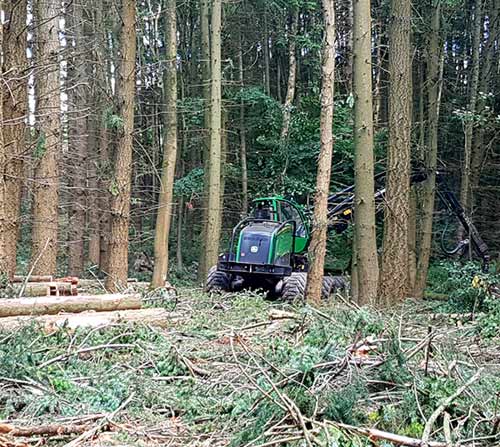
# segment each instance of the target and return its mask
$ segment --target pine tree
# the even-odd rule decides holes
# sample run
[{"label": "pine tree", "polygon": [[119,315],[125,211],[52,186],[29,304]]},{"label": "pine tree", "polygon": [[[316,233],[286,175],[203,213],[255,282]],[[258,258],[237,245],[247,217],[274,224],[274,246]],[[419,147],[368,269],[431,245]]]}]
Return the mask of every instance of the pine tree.
[{"label": "pine tree", "polygon": [[120,96],[120,114],[122,121],[122,127],[119,133],[116,149],[114,177],[112,181],[111,226],[107,272],[106,288],[110,291],[115,291],[127,285],[128,271],[128,248],[129,240],[128,236],[130,215],[131,187],[133,140],[134,128],[135,80],[136,40],[136,2],[132,0],[122,0],[122,11],[121,54],[120,79],[118,89]]},{"label": "pine tree", "polygon": [[2,127],[4,146],[8,148],[8,155],[5,160],[4,170],[5,178],[5,195],[9,198],[5,202],[5,224],[3,228],[6,263],[6,270],[9,277],[14,275],[16,267],[17,241],[19,231],[21,192],[23,179],[24,155],[26,148],[26,118],[28,103],[27,87],[28,83],[28,68],[26,51],[27,37],[26,19],[27,15],[27,0],[3,0],[3,6],[6,22],[3,26],[3,72],[9,72],[8,76],[2,80],[7,84],[9,94],[3,98],[3,118],[9,120],[9,124]]},{"label": "pine tree", "polygon": [[354,0],[354,27],[353,31],[354,35],[354,72],[353,83],[355,100],[354,107],[355,178],[355,243],[353,247],[354,255],[357,259],[356,265],[357,273],[358,299],[361,305],[367,303],[372,304],[376,303],[378,279],[378,262],[376,241],[374,187],[373,121],[371,50],[371,22],[370,1]]},{"label": "pine tree", "polygon": [[410,44],[411,28],[411,0],[392,0],[389,45],[389,72],[390,76],[389,99],[389,137],[387,154],[386,196],[382,264],[382,269],[379,287],[379,298],[382,304],[388,305],[402,301],[408,294],[408,239],[409,217],[410,183],[410,144],[411,122],[411,48]]},{"label": "pine tree", "polygon": [[151,286],[155,288],[164,286],[168,271],[168,256],[169,238],[172,216],[174,179],[177,154],[177,39],[176,12],[176,0],[167,0],[165,11],[166,37],[166,68],[164,78],[165,118],[165,128],[161,182],[155,233],[154,254],[155,252],[154,271]]},{"label": "pine tree", "polygon": [[209,268],[217,263],[218,257],[222,214],[221,187],[221,173],[222,115],[221,42],[222,18],[222,0],[213,0],[212,4],[211,25],[211,66],[210,103],[210,149],[208,161],[208,174],[206,178],[208,183],[207,213],[206,231],[204,235],[203,254],[203,261],[201,265],[199,275],[205,278]]},{"label": "pine tree", "polygon": [[36,275],[53,275],[56,271],[57,262],[58,240],[59,169],[58,164],[60,155],[61,135],[61,125],[60,114],[61,108],[59,82],[59,55],[60,49],[59,34],[59,21],[61,10],[61,3],[55,0],[40,0],[35,3],[35,29],[37,70],[35,74],[36,117],[37,137],[36,146],[33,156],[33,161],[35,165],[35,174],[33,206],[32,255],[31,259],[32,273]]},{"label": "pine tree", "polygon": [[322,0],[325,24],[325,34],[323,46],[321,102],[320,143],[321,143],[316,184],[316,192],[314,206],[313,226],[309,251],[309,270],[306,288],[306,299],[314,304],[320,303],[323,278],[324,262],[326,251],[327,232],[328,222],[327,213],[334,139],[333,132],[334,97],[335,63],[335,9],[333,0]]}]

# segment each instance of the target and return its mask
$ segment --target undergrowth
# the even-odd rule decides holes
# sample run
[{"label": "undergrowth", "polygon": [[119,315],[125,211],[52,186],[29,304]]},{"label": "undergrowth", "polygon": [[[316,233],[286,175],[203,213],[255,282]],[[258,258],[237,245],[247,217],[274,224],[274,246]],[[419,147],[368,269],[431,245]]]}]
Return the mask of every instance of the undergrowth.
[{"label": "undergrowth", "polygon": [[482,273],[480,264],[476,262],[461,264],[448,261],[443,261],[432,264],[429,270],[428,281],[428,290],[431,296],[436,294],[441,295],[441,300],[432,307],[436,312],[455,313],[464,313],[468,312],[479,314],[477,318],[478,322],[476,329],[483,337],[492,338],[500,332],[500,275],[496,273]]},{"label": "undergrowth", "polygon": [[[340,423],[372,428],[421,439],[426,421],[442,400],[451,395],[471,377],[480,365],[484,368],[481,378],[447,407],[457,438],[491,435],[491,422],[499,411],[496,393],[500,386],[495,350],[489,357],[472,356],[470,349],[486,337],[498,340],[494,299],[486,293],[481,300],[476,289],[462,293],[484,315],[468,327],[436,326],[423,311],[429,304],[409,303],[402,309],[380,312],[367,308],[358,309],[332,302],[317,310],[307,306],[268,301],[259,293],[209,295],[197,290],[180,288],[177,305],[168,309],[183,317],[177,322],[169,322],[167,329],[121,324],[105,328],[71,330],[67,327],[49,334],[34,326],[0,335],[0,419],[54,421],[63,417],[112,412],[131,397],[123,416],[149,426],[172,419],[183,425],[189,436],[218,436],[222,445],[242,446],[250,442],[261,444],[286,435],[283,426],[293,426],[293,421],[283,404],[283,397],[294,404],[311,428],[314,423],[328,424],[315,433],[316,441],[341,446],[362,447],[370,445],[368,439],[334,425]],[[431,286],[443,293],[452,293],[459,280],[458,272],[434,268]],[[432,302],[430,312],[458,310],[458,305]],[[413,350],[427,336],[430,325],[435,336],[430,344],[424,343],[412,354]],[[443,439],[442,432],[438,430],[433,439]],[[270,316],[277,312],[283,313],[275,320]],[[292,440],[290,446],[303,445]]]}]

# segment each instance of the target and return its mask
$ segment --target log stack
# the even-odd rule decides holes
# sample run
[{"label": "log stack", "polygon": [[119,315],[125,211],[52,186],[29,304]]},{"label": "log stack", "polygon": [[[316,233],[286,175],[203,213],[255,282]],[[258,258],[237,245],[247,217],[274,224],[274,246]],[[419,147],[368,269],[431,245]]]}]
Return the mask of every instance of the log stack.
[{"label": "log stack", "polygon": [[80,293],[78,291],[79,279],[75,277],[68,277],[56,279],[49,275],[45,275],[41,276],[32,276],[28,277],[18,276],[14,276],[13,283],[16,284],[23,284],[24,287],[22,295],[26,297],[55,296],[76,296]]},{"label": "log stack", "polygon": [[[0,331],[10,331],[35,322],[44,330],[51,332],[62,327],[73,329],[77,327],[97,327],[110,325],[120,322],[144,323],[156,326],[163,326],[172,319],[173,315],[164,309],[158,308],[143,309],[143,302],[141,294],[137,292],[114,294],[79,294],[78,286],[82,285],[84,290],[88,280],[80,280],[75,277],[56,278],[48,275],[27,277],[19,276],[14,277],[14,283],[20,287],[23,297],[11,299],[2,299],[0,309]],[[131,278],[131,284],[137,285],[141,283]]]}]

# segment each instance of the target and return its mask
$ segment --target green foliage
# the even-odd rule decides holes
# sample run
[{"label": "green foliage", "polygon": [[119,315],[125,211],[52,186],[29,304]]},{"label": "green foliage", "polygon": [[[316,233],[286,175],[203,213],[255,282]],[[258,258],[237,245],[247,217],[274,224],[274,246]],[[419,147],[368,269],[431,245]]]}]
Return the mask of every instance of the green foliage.
[{"label": "green foliage", "polygon": [[174,184],[174,191],[175,195],[180,196],[191,197],[194,195],[198,195],[203,192],[204,172],[203,168],[195,168],[182,177],[176,180]]},{"label": "green foliage", "polygon": [[500,298],[489,293],[488,293],[484,300],[483,305],[485,313],[479,316],[478,317],[478,330],[483,337],[490,338],[498,337],[500,333],[500,305],[499,300]]},{"label": "green foliage", "polygon": [[107,129],[122,130],[124,125],[123,117],[116,115],[113,107],[109,107],[104,110],[102,117],[102,123]]},{"label": "green foliage", "polygon": [[478,263],[471,262],[464,264],[446,261],[442,261],[430,265],[428,277],[428,290],[436,293],[445,294],[449,297],[448,301],[441,306],[441,309],[452,313],[457,312],[471,312],[482,308],[486,294],[484,289],[479,287],[473,287],[473,280],[475,276],[480,275],[481,267]]},{"label": "green foliage", "polygon": [[329,420],[350,424],[359,424],[364,422],[364,418],[363,414],[357,406],[358,402],[366,396],[367,392],[366,387],[359,381],[356,382],[341,389],[330,392],[327,398],[327,405],[325,411],[325,417]]},{"label": "green foliage", "polygon": [[35,160],[39,160],[43,157],[46,152],[46,137],[45,133],[40,131],[38,134],[38,136],[35,147],[33,153],[33,157]]}]

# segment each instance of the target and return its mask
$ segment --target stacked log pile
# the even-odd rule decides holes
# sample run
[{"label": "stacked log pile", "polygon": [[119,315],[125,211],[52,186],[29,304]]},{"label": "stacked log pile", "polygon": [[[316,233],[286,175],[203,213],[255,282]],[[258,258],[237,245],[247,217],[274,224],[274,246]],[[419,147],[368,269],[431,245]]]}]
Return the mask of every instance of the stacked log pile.
[{"label": "stacked log pile", "polygon": [[[69,277],[56,279],[51,276],[33,276],[29,277],[15,276],[14,283],[19,286],[22,297],[16,298],[2,299],[0,307],[0,330],[5,331],[14,330],[34,322],[42,327],[46,331],[51,331],[61,327],[73,329],[77,327],[90,327],[105,326],[123,321],[132,322],[141,322],[157,326],[163,326],[173,315],[162,308],[151,308],[145,309],[142,295],[135,290],[129,293],[105,294],[79,294],[80,284],[86,291],[89,280],[80,280],[74,277]],[[134,280],[130,281],[135,285],[142,284]]]},{"label": "stacked log pile", "polygon": [[70,277],[55,279],[49,275],[43,276],[32,276],[28,277],[18,276],[14,276],[13,283],[16,284],[21,284],[22,295],[27,297],[50,296],[78,296],[78,291],[79,279],[75,277]]}]

